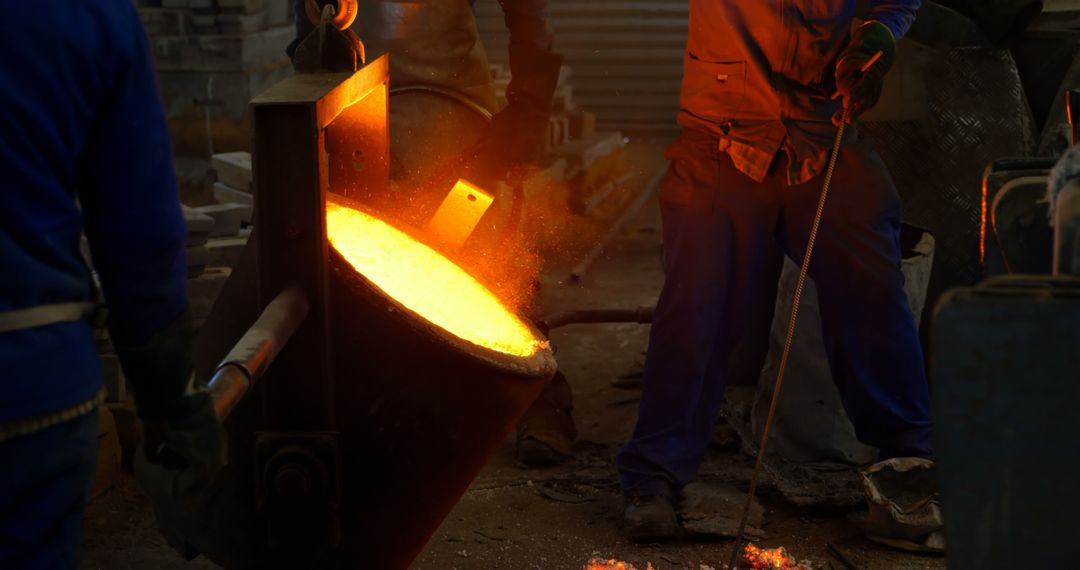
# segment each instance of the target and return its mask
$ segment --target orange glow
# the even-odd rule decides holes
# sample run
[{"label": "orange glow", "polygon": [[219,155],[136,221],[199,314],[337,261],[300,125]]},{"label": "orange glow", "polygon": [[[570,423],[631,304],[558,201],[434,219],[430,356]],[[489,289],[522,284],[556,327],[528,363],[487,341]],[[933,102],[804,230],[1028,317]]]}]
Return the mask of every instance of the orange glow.
[{"label": "orange glow", "polygon": [[787,554],[786,550],[782,547],[771,549],[760,549],[752,544],[747,544],[744,550],[744,558],[747,564],[752,568],[758,569],[773,570],[787,569],[796,570],[805,570],[805,566],[799,563],[791,556]]},{"label": "orange glow", "polygon": [[432,323],[469,342],[504,353],[519,356],[530,356],[547,342],[536,337],[528,326],[506,308],[488,289],[450,260],[398,229],[370,215],[345,205],[340,199],[328,194],[326,209],[328,238],[331,244],[353,268],[394,299]]},{"label": "orange glow", "polygon": [[[625,562],[612,559],[608,560],[592,559],[588,563],[584,568],[584,570],[638,570],[632,564]],[[646,570],[653,570],[653,566],[649,563],[647,563]]]}]

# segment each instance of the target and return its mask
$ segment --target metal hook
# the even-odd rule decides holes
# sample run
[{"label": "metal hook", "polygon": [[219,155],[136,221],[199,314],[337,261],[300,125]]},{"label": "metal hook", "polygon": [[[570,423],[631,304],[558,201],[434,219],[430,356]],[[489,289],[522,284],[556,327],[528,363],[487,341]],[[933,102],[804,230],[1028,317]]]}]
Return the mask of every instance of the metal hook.
[{"label": "metal hook", "polygon": [[[358,13],[358,4],[357,0],[337,0],[338,7],[336,11],[332,12],[332,17],[331,21],[339,30],[347,30],[354,22]],[[319,6],[317,0],[306,0],[305,5],[305,13],[313,25],[318,26],[322,21],[322,10]],[[332,5],[327,4],[327,6],[332,8]]]}]

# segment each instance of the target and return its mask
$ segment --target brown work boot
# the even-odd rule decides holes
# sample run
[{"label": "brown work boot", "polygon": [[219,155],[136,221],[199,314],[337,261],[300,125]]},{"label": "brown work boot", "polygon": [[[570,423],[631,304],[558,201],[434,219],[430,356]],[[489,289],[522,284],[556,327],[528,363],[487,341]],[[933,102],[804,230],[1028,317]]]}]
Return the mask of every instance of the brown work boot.
[{"label": "brown work boot", "polygon": [[542,393],[518,423],[516,457],[519,464],[527,468],[547,467],[564,462],[572,457],[572,448],[577,436],[577,432],[572,415],[572,391],[561,371],[557,373],[545,387]]},{"label": "brown work boot", "polygon": [[675,537],[679,529],[675,507],[669,498],[659,495],[649,495],[645,496],[627,496],[623,519],[626,534],[631,541],[639,543],[665,542]]}]

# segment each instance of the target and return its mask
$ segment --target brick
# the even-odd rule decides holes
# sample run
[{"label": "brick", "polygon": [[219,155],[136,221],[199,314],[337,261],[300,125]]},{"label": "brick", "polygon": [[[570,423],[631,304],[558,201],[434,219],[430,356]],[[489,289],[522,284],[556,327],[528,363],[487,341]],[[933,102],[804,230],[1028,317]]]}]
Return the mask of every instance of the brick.
[{"label": "brick", "polygon": [[187,233],[186,246],[196,246],[206,242],[210,231],[214,228],[215,224],[214,219],[191,208],[182,205],[181,207],[185,223],[187,227]]},{"label": "brick", "polygon": [[561,87],[568,84],[572,76],[572,67],[564,65],[560,67],[559,75],[557,81],[557,87]]},{"label": "brick", "polygon": [[207,215],[214,219],[216,225],[209,232],[209,237],[236,236],[245,221],[251,220],[252,206],[237,204],[217,204],[193,208],[197,212]]},{"label": "brick", "polygon": [[567,163],[565,159],[557,159],[545,169],[530,173],[523,181],[523,187],[527,209],[529,204],[542,200],[552,195],[554,187],[564,184],[568,174],[567,169]]},{"label": "brick", "polygon": [[187,276],[190,278],[201,274],[205,269],[209,260],[209,254],[205,243],[193,246],[189,246],[185,248],[185,256],[187,271]]},{"label": "brick", "polygon": [[192,9],[201,10],[211,10],[217,8],[223,11],[230,11],[246,13],[252,13],[260,11],[264,8],[265,4],[264,0],[186,0]]},{"label": "brick", "polygon": [[[250,206],[254,206],[254,197],[252,194],[238,190],[220,182],[215,182],[213,190],[215,200],[220,204],[240,204]],[[249,224],[253,221],[249,217],[245,222]]]},{"label": "brick", "polygon": [[248,237],[231,237],[229,238],[216,238],[209,241],[206,246],[209,254],[209,264],[216,267],[234,267],[241,255],[248,241]]},{"label": "brick", "polygon": [[563,115],[557,115],[552,117],[552,121],[557,125],[557,137],[554,142],[556,148],[569,142],[570,138],[569,133],[569,118]]},{"label": "brick", "polygon": [[266,25],[270,27],[284,25],[290,25],[293,21],[293,13],[291,0],[265,0]]},{"label": "brick", "polygon": [[252,165],[250,152],[231,152],[229,153],[219,153],[212,156],[211,167],[215,172],[218,181],[237,190],[250,192],[252,179]]},{"label": "brick", "polygon": [[205,321],[223,287],[231,274],[231,269],[226,267],[208,267],[204,273],[197,277],[187,281],[189,311],[196,324]]},{"label": "brick", "polygon": [[594,161],[602,157],[610,155],[625,145],[622,134],[616,130],[597,133],[590,137],[569,142],[557,150],[556,154],[567,159],[570,168],[580,168],[587,171]]},{"label": "brick", "polygon": [[237,71],[159,71],[158,80],[175,151],[179,154],[207,156],[207,113],[210,119],[210,129],[215,147],[233,150],[246,149],[250,143],[249,103],[255,96],[293,73],[291,65],[287,59],[272,65]]},{"label": "brick", "polygon": [[569,136],[573,139],[582,139],[591,137],[595,134],[597,118],[596,114],[591,112],[579,110],[568,113],[569,123]]},{"label": "brick", "polygon": [[148,36],[169,35],[182,36],[190,33],[190,20],[191,14],[188,10],[161,8],[139,8],[138,13]]},{"label": "brick", "polygon": [[161,71],[181,70],[192,71],[231,71],[244,70],[288,60],[285,50],[294,37],[295,31],[292,26],[282,26],[253,33],[173,36],[158,36],[151,39],[157,69]]},{"label": "brick", "polygon": [[235,13],[218,14],[216,20],[217,26],[220,32],[226,34],[246,34],[255,32],[267,28],[267,14],[264,10],[253,14]]},{"label": "brick", "polygon": [[196,31],[213,33],[217,32],[217,14],[210,12],[212,13],[192,13],[191,18],[191,22]]},{"label": "brick", "polygon": [[565,117],[556,115],[550,117],[547,131],[547,135],[543,145],[542,151],[545,156],[554,153],[557,149],[568,141],[569,120]]},{"label": "brick", "polygon": [[556,111],[570,111],[574,110],[576,106],[573,100],[573,89],[572,85],[563,85],[565,86],[558,87],[553,95],[553,109]]}]

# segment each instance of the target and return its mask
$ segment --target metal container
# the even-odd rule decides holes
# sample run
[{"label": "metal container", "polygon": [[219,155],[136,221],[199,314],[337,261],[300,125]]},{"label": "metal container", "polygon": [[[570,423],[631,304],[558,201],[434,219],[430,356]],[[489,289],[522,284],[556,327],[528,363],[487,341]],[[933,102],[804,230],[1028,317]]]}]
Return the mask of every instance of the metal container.
[{"label": "metal container", "polygon": [[1079,533],[1080,489],[1076,484],[1080,465],[1076,435],[1080,428],[1075,409],[1080,397],[1080,335],[1080,277],[1001,276],[974,287],[951,290],[938,305],[934,319],[932,365],[933,409],[949,569],[988,570],[1022,568],[1075,568],[1076,555],[1072,548]]},{"label": "metal container", "polygon": [[[264,377],[228,416],[229,464],[206,492],[157,504],[159,526],[175,549],[190,558],[200,553],[229,568],[407,568],[555,371],[553,352],[544,344],[531,356],[519,357],[485,349],[450,334],[403,306],[354,270],[330,245],[327,234],[327,194],[332,192],[370,205],[389,189],[388,62],[385,55],[354,70],[354,42],[323,24],[297,48],[341,45],[349,48],[312,59],[344,68],[301,70],[252,102],[256,232],[209,316],[196,359],[201,376],[206,378],[267,306],[285,291],[303,300],[304,316]],[[220,393],[234,394],[247,387],[246,376],[221,385]],[[242,358],[247,368],[259,367]]]},{"label": "metal container", "polygon": [[528,357],[517,357],[482,348],[436,327],[381,291],[334,252],[331,256],[331,330],[338,424],[345,477],[343,499],[351,514],[343,525],[342,553],[370,568],[407,568],[486,462],[500,445],[555,371],[555,360],[547,347]]}]

